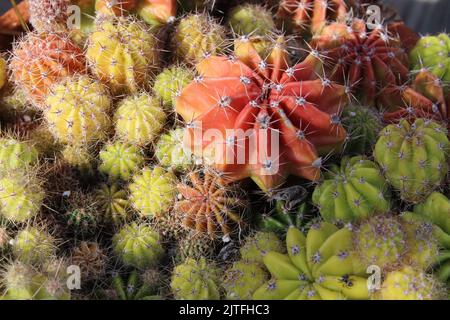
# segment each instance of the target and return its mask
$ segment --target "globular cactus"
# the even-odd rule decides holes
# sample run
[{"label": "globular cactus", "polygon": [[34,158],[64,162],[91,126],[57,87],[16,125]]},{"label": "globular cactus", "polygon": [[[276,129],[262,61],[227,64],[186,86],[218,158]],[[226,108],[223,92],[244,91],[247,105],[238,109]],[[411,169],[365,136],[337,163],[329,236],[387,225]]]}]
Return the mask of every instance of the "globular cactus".
[{"label": "globular cactus", "polygon": [[85,145],[105,138],[108,130],[111,125],[111,121],[108,115],[111,107],[111,100],[106,88],[101,84],[87,76],[79,76],[68,78],[53,87],[46,98],[46,103],[47,107],[44,111],[44,116],[52,133],[58,141],[65,144],[78,145]]},{"label": "globular cactus", "polygon": [[178,3],[179,9],[183,12],[204,12],[213,11],[217,2],[216,0],[179,0]]},{"label": "globular cactus", "polygon": [[435,36],[426,36],[421,38],[410,53],[410,58],[413,70],[419,70],[425,68],[444,81],[450,82],[450,39],[448,34],[442,33]]},{"label": "globular cactus", "polygon": [[10,170],[18,170],[23,171],[35,164],[38,159],[38,152],[34,146],[30,143],[19,141],[13,138],[0,138],[0,170],[6,172]]},{"label": "globular cactus", "polygon": [[180,20],[175,32],[174,37],[175,54],[179,61],[194,65],[202,60],[209,55],[214,55],[224,51],[226,44],[225,29],[206,13],[200,13],[196,14],[190,14],[184,17]]},{"label": "globular cactus", "polygon": [[82,50],[66,37],[60,34],[35,33],[31,32],[14,45],[13,52],[13,56],[10,63],[10,67],[12,71],[12,77],[17,87],[21,88],[25,92],[27,97],[34,106],[40,109],[45,109],[45,104],[43,104],[45,97],[50,91],[50,87],[69,76],[86,71],[86,62]]},{"label": "globular cactus", "polygon": [[30,23],[32,24],[33,28],[39,32],[63,32],[69,29],[68,25],[69,17],[69,7],[71,4],[71,0],[34,0],[29,2]]},{"label": "globular cactus", "polygon": [[244,4],[236,7],[231,10],[228,21],[233,32],[239,35],[267,36],[276,29],[275,27],[275,23],[272,17],[272,13],[265,8],[261,6],[253,4]]},{"label": "globular cactus", "polygon": [[347,132],[347,138],[344,150],[346,154],[352,155],[371,154],[378,137],[379,132],[383,129],[381,117],[376,111],[368,107],[356,105],[348,105],[344,110],[342,116],[342,123]]},{"label": "globular cactus", "polygon": [[188,258],[198,259],[203,258],[210,258],[214,255],[216,247],[216,242],[207,236],[200,234],[192,234],[187,234],[178,236],[177,241],[177,260],[183,261]]},{"label": "globular cactus", "polygon": [[144,223],[139,224],[134,222],[121,228],[113,237],[113,246],[114,252],[125,265],[140,269],[143,269],[157,265],[164,254],[164,249],[162,245],[160,236],[152,227]]},{"label": "globular cactus", "polygon": [[257,264],[244,261],[238,261],[225,271],[224,276],[223,284],[226,294],[226,299],[231,300],[251,300],[254,292],[268,280],[268,275],[266,271]]},{"label": "globular cactus", "polygon": [[374,299],[385,300],[439,300],[445,297],[443,294],[445,291],[443,284],[441,283],[431,275],[420,269],[418,269],[408,266],[406,266],[398,270],[392,271],[386,274],[385,278],[379,291],[374,294]]},{"label": "globular cactus", "polygon": [[175,177],[173,173],[167,171],[161,167],[158,166],[153,168],[145,168],[139,173],[134,176],[132,182],[129,186],[130,194],[130,203],[132,204],[133,208],[137,210],[141,216],[145,217],[150,216],[160,216],[165,214],[171,207],[175,199],[176,192]]},{"label": "globular cactus", "polygon": [[189,150],[184,147],[183,142],[184,129],[178,128],[161,135],[155,148],[155,155],[162,166],[168,168],[177,170],[184,171],[188,169],[194,165],[194,160]]},{"label": "globular cactus", "polygon": [[99,217],[97,205],[95,202],[95,195],[89,192],[82,190],[76,190],[70,193],[67,200],[67,204],[63,207],[64,211],[63,217],[67,225],[72,232],[76,234],[89,235],[94,233],[99,225]]},{"label": "globular cactus", "polygon": [[139,146],[145,146],[151,143],[156,139],[157,135],[162,129],[165,123],[166,115],[158,100],[146,93],[142,93],[138,95],[126,98],[119,104],[114,116],[115,129],[117,137],[122,141]]},{"label": "globular cactus", "polygon": [[172,66],[172,67],[164,69],[161,73],[156,76],[153,87],[155,94],[163,103],[167,107],[172,107],[169,109],[174,109],[176,101],[176,98],[180,95],[183,88],[187,85],[193,80],[194,76],[193,72],[187,68],[182,66]]},{"label": "globular cactus", "polygon": [[142,150],[138,147],[117,141],[116,142],[110,143],[104,146],[99,155],[101,162],[99,166],[99,171],[107,175],[112,180],[116,180],[120,179],[126,181],[131,179],[132,175],[140,169],[144,162],[144,156]]},{"label": "globular cactus", "polygon": [[177,300],[220,300],[219,275],[219,271],[215,265],[203,258],[197,260],[189,258],[186,261],[176,266],[173,271],[170,285],[172,293]]},{"label": "globular cactus", "polygon": [[112,17],[106,18],[104,17],[97,20],[93,31],[90,35],[88,41],[88,48],[86,54],[91,69],[103,82],[107,84],[114,94],[131,93],[135,93],[147,84],[152,79],[152,74],[158,66],[158,44],[154,35],[147,29],[146,25],[131,18],[117,17]]},{"label": "globular cactus", "polygon": [[116,183],[110,186],[105,184],[95,191],[95,201],[98,207],[99,215],[99,220],[103,223],[107,225],[119,225],[127,220],[129,215],[129,204],[127,192],[118,185]]},{"label": "globular cactus", "polygon": [[136,9],[136,13],[148,24],[152,27],[157,28],[162,26],[166,24],[173,23],[177,12],[177,0],[141,0],[138,4]]},{"label": "globular cactus", "polygon": [[240,252],[242,260],[252,263],[263,264],[263,260],[265,255],[269,252],[277,252],[282,253],[285,249],[283,245],[282,241],[280,241],[276,234],[271,232],[262,232],[260,231],[246,238],[243,244],[240,249]]},{"label": "globular cactus", "polygon": [[27,94],[24,90],[16,87],[13,91],[4,95],[0,101],[0,106],[2,107],[2,111],[4,115],[8,115],[14,117],[18,115],[22,115],[27,113],[31,113],[35,111],[30,107],[30,103],[28,99]]},{"label": "globular cactus", "polygon": [[36,177],[30,174],[14,174],[7,176],[4,175],[0,177],[0,215],[7,220],[14,222],[24,222],[35,216],[39,213],[45,194],[40,182]]},{"label": "globular cactus", "polygon": [[181,216],[183,225],[188,228],[207,235],[212,238],[221,237],[230,237],[241,229],[245,224],[245,213],[246,205],[243,191],[239,189],[237,185],[229,184],[224,175],[208,168],[198,171],[192,171],[186,174],[185,178],[177,184],[177,188],[178,194],[174,209],[177,215]]},{"label": "globular cactus", "polygon": [[97,242],[90,242],[82,241],[79,245],[72,250],[71,257],[71,264],[74,265],[79,266],[81,270],[82,281],[99,280],[105,274],[107,265],[106,265],[108,258],[104,251]]},{"label": "globular cactus", "polygon": [[265,299],[276,300],[280,299],[301,300],[321,299],[325,300],[350,299],[368,299],[370,295],[367,285],[367,280],[364,276],[365,269],[358,261],[352,251],[352,231],[348,228],[339,229],[330,223],[324,222],[312,226],[306,235],[293,226],[287,232],[286,241],[287,255],[276,252],[268,252],[262,260],[272,276],[272,280],[267,282],[255,291],[253,299],[258,300]]},{"label": "globular cactus", "polygon": [[390,211],[390,200],[389,187],[381,171],[375,163],[361,156],[351,157],[353,158],[344,157],[341,162],[341,166],[334,165],[326,176],[325,180],[319,185],[315,189],[311,200],[317,205],[324,220],[330,222],[352,222],[365,219],[375,214],[382,214]]},{"label": "globular cactus", "polygon": [[28,227],[28,228],[21,230],[12,241],[12,251],[16,259],[26,264],[39,264],[50,260],[56,254],[56,241],[53,236],[48,233],[45,229],[38,227]]},{"label": "globular cactus", "polygon": [[389,125],[383,129],[376,144],[374,153],[375,159],[382,168],[388,181],[393,187],[399,191],[402,199],[409,202],[416,203],[420,201],[429,194],[436,188],[440,186],[448,170],[448,166],[447,162],[450,148],[450,143],[447,137],[446,129],[433,121],[422,119],[418,119],[412,124],[405,120],[396,125]]},{"label": "globular cactus", "polygon": [[76,144],[78,145],[69,145],[65,146],[61,153],[62,159],[64,163],[70,166],[79,170],[82,174],[87,175],[91,175],[93,172],[93,164],[95,160],[95,156],[94,152],[91,148]]},{"label": "globular cactus", "polygon": [[47,126],[43,125],[37,127],[30,131],[28,140],[31,145],[37,150],[39,155],[42,155],[48,157],[53,158],[62,150],[61,145],[57,142],[55,138]]},{"label": "globular cactus", "polygon": [[9,246],[10,242],[11,239],[7,228],[4,226],[0,224],[0,253],[4,252]]},{"label": "globular cactus", "polygon": [[132,11],[136,7],[138,0],[95,0],[95,10],[98,15],[113,15],[120,16],[125,15]]},{"label": "globular cactus", "polygon": [[142,274],[139,274],[135,269],[128,275],[117,275],[113,277],[112,282],[113,283],[111,295],[113,300],[160,300],[160,297],[154,294],[154,289],[152,285],[146,282]]},{"label": "globular cactus", "polygon": [[3,88],[7,81],[7,63],[5,59],[1,56],[0,57],[0,90]]}]

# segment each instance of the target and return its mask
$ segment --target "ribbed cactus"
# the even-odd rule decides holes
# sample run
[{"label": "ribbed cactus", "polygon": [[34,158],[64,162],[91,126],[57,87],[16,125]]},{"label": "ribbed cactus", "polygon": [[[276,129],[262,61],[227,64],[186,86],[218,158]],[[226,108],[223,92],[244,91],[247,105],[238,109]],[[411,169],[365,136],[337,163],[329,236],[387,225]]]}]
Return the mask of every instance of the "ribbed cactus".
[{"label": "ribbed cactus", "polygon": [[188,258],[185,262],[176,266],[173,271],[170,285],[172,293],[177,300],[216,300],[220,299],[219,278],[219,271],[215,265],[203,258],[196,260]]},{"label": "ribbed cactus", "polygon": [[202,60],[209,55],[214,55],[219,53],[224,49],[226,45],[224,28],[206,13],[200,13],[196,14],[189,14],[181,19],[174,34],[174,44],[176,57],[181,61],[194,65]]},{"label": "ribbed cactus", "polygon": [[38,158],[38,152],[34,146],[30,143],[22,142],[16,139],[12,138],[0,138],[0,170],[4,170],[6,172],[10,170],[25,170],[31,165],[35,164]]},{"label": "ribbed cactus", "polygon": [[341,162],[341,166],[334,165],[326,176],[324,182],[316,187],[311,200],[317,205],[324,220],[331,222],[351,222],[361,220],[378,213],[386,213],[390,208],[390,202],[389,187],[376,163],[359,156],[351,158],[344,157]]},{"label": "ribbed cactus", "polygon": [[120,16],[128,14],[132,10],[136,7],[138,0],[95,0],[95,8],[98,15],[113,15]]},{"label": "ribbed cactus", "polygon": [[0,57],[0,90],[3,88],[7,81],[7,63],[5,59],[1,56]]},{"label": "ribbed cactus", "polygon": [[129,186],[130,192],[130,202],[134,208],[138,211],[140,215],[144,217],[149,216],[160,216],[165,214],[170,208],[174,202],[176,193],[175,184],[175,177],[173,173],[167,171],[161,167],[155,167],[153,168],[145,168],[139,173],[134,176],[132,182]]},{"label": "ribbed cactus", "polygon": [[114,252],[125,265],[141,269],[152,267],[158,264],[164,253],[164,250],[161,243],[160,235],[147,224],[143,223],[139,224],[134,222],[125,226],[116,233],[113,238],[113,246]]},{"label": "ribbed cactus", "polygon": [[364,276],[365,268],[358,264],[358,260],[352,252],[352,232],[349,228],[339,229],[330,223],[325,222],[312,226],[306,235],[294,227],[289,229],[286,238],[287,255],[275,252],[268,252],[264,257],[264,264],[271,274],[273,278],[263,285],[254,293],[253,298],[257,300],[268,299],[310,300],[315,299],[331,300],[344,299],[366,299],[370,297],[367,285],[367,281]]},{"label": "ribbed cactus", "polygon": [[232,29],[236,34],[243,35],[263,36],[267,36],[275,30],[275,23],[272,17],[272,13],[263,7],[258,5],[250,4],[244,4],[236,7],[232,9],[229,15],[229,23]]},{"label": "ribbed cactus", "polygon": [[207,236],[200,233],[198,234],[194,233],[194,234],[187,233],[186,235],[178,235],[177,240],[177,254],[176,258],[181,261],[183,261],[188,258],[198,259],[203,258],[210,258],[214,256],[217,243],[212,239]]},{"label": "ribbed cactus", "polygon": [[20,231],[12,241],[12,250],[16,259],[26,264],[37,264],[49,261],[56,252],[56,241],[46,230],[41,227],[29,227]]},{"label": "ribbed cactus", "polygon": [[77,77],[71,77],[56,85],[51,89],[51,93],[47,95],[46,100],[47,107],[44,112],[44,116],[53,135],[62,143],[74,145],[82,145],[104,139],[111,125],[111,121],[108,115],[111,107],[111,100],[107,90],[104,86],[96,81],[91,79],[87,76],[79,76]]},{"label": "ribbed cactus", "polygon": [[184,129],[178,128],[161,135],[155,148],[155,154],[160,164],[164,167],[184,171],[188,169],[194,165],[194,160],[189,150],[185,148],[183,143]]},{"label": "ribbed cactus", "polygon": [[153,89],[157,97],[162,101],[165,106],[172,107],[169,109],[174,109],[177,97],[181,94],[182,89],[187,85],[193,80],[194,76],[193,72],[187,68],[182,66],[174,66],[164,70],[156,76],[154,84]]},{"label": "ribbed cactus", "polygon": [[226,294],[226,298],[229,300],[251,300],[254,292],[268,280],[268,275],[266,271],[257,264],[244,261],[238,261],[225,271],[223,284]]},{"label": "ribbed cactus", "polygon": [[101,222],[107,225],[119,225],[123,222],[127,220],[129,213],[129,203],[127,194],[126,190],[122,189],[118,184],[114,184],[110,186],[105,184],[95,191],[95,201],[98,207],[100,219]]},{"label": "ribbed cactus", "polygon": [[134,270],[128,275],[116,275],[112,280],[112,298],[115,300],[157,300],[160,298],[154,294],[154,289],[151,284],[147,283],[142,275],[135,270]]},{"label": "ribbed cactus", "polygon": [[126,142],[140,146],[145,146],[155,141],[157,135],[162,129],[165,123],[166,115],[158,100],[146,93],[142,93],[135,96],[128,97],[121,101],[115,113],[114,118],[116,134],[119,139]]},{"label": "ribbed cactus", "polygon": [[66,31],[70,28],[68,27],[69,15],[69,7],[72,1],[68,0],[34,0],[29,2],[30,22],[35,30],[39,32],[61,32]]},{"label": "ribbed cactus", "polygon": [[277,252],[281,253],[284,251],[284,247],[282,241],[278,238],[276,234],[271,232],[256,232],[256,233],[246,238],[243,244],[240,249],[241,258],[245,261],[251,263],[255,263],[262,264],[264,256],[269,252]]},{"label": "ribbed cactus", "polygon": [[158,44],[154,35],[147,29],[146,25],[131,18],[117,17],[102,17],[97,20],[93,31],[88,40],[88,48],[86,54],[91,69],[101,80],[107,84],[114,94],[129,93],[135,93],[147,84],[151,78],[154,71],[158,66]]},{"label": "ribbed cactus", "polygon": [[177,10],[177,0],[142,0],[139,1],[136,9],[136,13],[148,24],[152,27],[157,28],[162,26],[168,23],[174,23]]},{"label": "ribbed cactus", "polygon": [[62,150],[61,155],[64,162],[68,165],[79,170],[83,175],[88,175],[92,174],[93,170],[93,164],[95,160],[95,156],[94,151],[87,147],[82,145],[68,145]]},{"label": "ribbed cactus", "polygon": [[450,149],[450,143],[447,137],[446,129],[435,122],[423,119],[418,119],[412,124],[403,119],[399,124],[393,125],[389,125],[383,129],[376,144],[374,153],[375,159],[382,168],[389,183],[400,192],[401,198],[406,201],[417,203],[432,192],[436,188],[440,186],[447,173],[448,167],[447,162]]},{"label": "ribbed cactus", "polygon": [[121,179],[125,181],[130,180],[133,174],[140,169],[144,162],[144,158],[142,150],[138,147],[117,141],[117,142],[110,143],[104,146],[99,155],[101,162],[99,167],[99,171],[107,175],[112,180]]},{"label": "ribbed cactus", "polygon": [[35,33],[29,33],[16,43],[13,49],[13,56],[11,60],[10,65],[12,72],[12,77],[17,86],[23,90],[26,94],[28,99],[37,107],[41,109],[45,109],[43,102],[46,94],[49,93],[50,87],[69,76],[78,73],[83,73],[86,69],[86,62],[82,50],[73,43],[65,36],[59,34]]},{"label": "ribbed cactus", "polygon": [[71,264],[79,266],[81,270],[81,274],[83,281],[98,280],[105,274],[106,270],[106,265],[108,257],[104,251],[97,242],[90,242],[82,241],[79,245],[72,250],[71,257]]}]

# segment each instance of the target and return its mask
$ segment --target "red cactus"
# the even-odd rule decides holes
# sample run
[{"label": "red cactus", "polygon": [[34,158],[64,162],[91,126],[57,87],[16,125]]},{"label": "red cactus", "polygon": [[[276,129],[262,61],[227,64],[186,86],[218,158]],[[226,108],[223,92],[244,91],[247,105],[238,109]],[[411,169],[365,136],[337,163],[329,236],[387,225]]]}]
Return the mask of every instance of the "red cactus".
[{"label": "red cactus", "polygon": [[342,21],[346,18],[348,10],[344,0],[281,0],[277,13],[278,18],[292,23],[296,31],[302,33],[307,33],[309,32],[313,34],[320,32],[325,25],[330,21]]},{"label": "red cactus", "polygon": [[346,133],[339,121],[340,108],[347,100],[345,88],[317,75],[315,60],[310,57],[293,67],[289,67],[285,51],[281,44],[284,41],[278,41],[271,53],[265,60],[259,56],[251,42],[241,43],[239,49],[239,57],[213,56],[207,58],[196,66],[200,76],[185,88],[176,103],[176,110],[190,125],[186,132],[185,141],[195,155],[213,162],[216,167],[229,175],[231,179],[237,180],[250,177],[264,190],[280,185],[290,173],[311,180],[319,179],[320,172],[320,159],[317,152],[328,152],[338,147],[344,141]]},{"label": "red cactus", "polygon": [[391,34],[387,30],[380,26],[371,31],[366,31],[366,24],[361,20],[354,20],[352,26],[340,23],[336,23],[325,27],[321,33],[313,38],[313,45],[324,58],[330,78],[340,83],[347,83],[352,93],[361,93],[360,102],[367,104],[372,104],[376,101],[384,107],[391,107],[393,103],[390,96],[386,95],[386,89],[404,84],[407,80],[409,60],[400,40]]}]

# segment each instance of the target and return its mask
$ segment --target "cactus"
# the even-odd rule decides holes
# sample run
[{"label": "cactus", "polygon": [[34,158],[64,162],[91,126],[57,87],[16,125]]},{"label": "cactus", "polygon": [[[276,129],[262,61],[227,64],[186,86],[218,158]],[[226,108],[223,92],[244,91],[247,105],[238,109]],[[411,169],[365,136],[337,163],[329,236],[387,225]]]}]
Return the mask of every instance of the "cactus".
[{"label": "cactus", "polygon": [[84,146],[76,145],[75,146],[71,145],[67,145],[62,151],[61,155],[64,162],[70,166],[76,168],[85,175],[91,175],[93,172],[93,162],[95,161],[95,157],[92,150]]},{"label": "cactus", "polygon": [[421,38],[410,53],[410,58],[413,70],[421,70],[422,68],[426,68],[439,78],[447,82],[450,82],[450,39],[448,34],[442,33],[436,36],[426,36]]},{"label": "cactus", "polygon": [[177,240],[177,260],[183,261],[188,258],[198,259],[203,258],[210,258],[214,256],[215,251],[216,247],[216,243],[212,239],[207,236],[201,234],[197,234],[191,235],[190,233],[186,235],[180,235]]},{"label": "cactus", "polygon": [[438,300],[443,298],[444,289],[442,284],[432,276],[419,269],[415,269],[409,266],[406,266],[401,269],[389,272],[385,277],[380,290],[374,294],[375,299],[386,300]]},{"label": "cactus", "polygon": [[11,239],[9,234],[8,229],[0,224],[0,253],[4,252],[9,246],[10,242]]},{"label": "cactus", "polygon": [[76,190],[75,192],[71,192],[67,201],[67,203],[63,208],[65,211],[63,217],[66,223],[75,234],[87,235],[95,233],[99,223],[99,217],[94,195],[89,192],[85,192],[81,190]]},{"label": "cactus", "polygon": [[2,106],[2,111],[4,114],[13,116],[22,115],[29,112],[33,112],[35,110],[31,110],[29,101],[28,100],[27,93],[22,89],[16,87],[11,93],[4,95],[0,101],[0,105]]},{"label": "cactus", "polygon": [[159,101],[146,93],[142,93],[138,95],[126,98],[121,102],[115,113],[114,118],[116,134],[119,139],[125,142],[139,146],[145,146],[151,143],[156,139],[157,135],[163,128],[166,118],[164,111],[161,107]]},{"label": "cactus", "polygon": [[240,247],[240,252],[242,260],[252,263],[263,264],[263,259],[265,255],[269,252],[275,252],[282,253],[284,249],[283,243],[278,239],[277,235],[271,232],[262,232],[260,231],[246,238],[244,244]]},{"label": "cactus", "polygon": [[33,28],[39,32],[64,32],[68,30],[69,12],[70,0],[34,0],[29,2],[30,23],[32,24]]},{"label": "cactus", "polygon": [[106,263],[108,258],[103,249],[95,242],[90,242],[82,241],[78,246],[73,249],[71,256],[71,264],[74,265],[79,266],[81,270],[81,274],[83,281],[98,280],[105,274],[106,270]]},{"label": "cactus", "polygon": [[170,286],[175,299],[180,300],[220,300],[219,277],[219,270],[214,265],[203,258],[196,260],[188,258],[185,262],[176,266],[173,271]]},{"label": "cactus", "polygon": [[174,209],[176,214],[182,217],[183,225],[198,232],[206,234],[211,238],[222,237],[230,237],[238,231],[244,226],[245,204],[243,197],[243,192],[236,185],[228,184],[225,176],[209,168],[206,168],[200,171],[192,171],[187,174],[185,179],[177,184],[178,194]]},{"label": "cactus", "polygon": [[420,201],[430,194],[435,188],[439,187],[447,173],[448,167],[447,163],[450,145],[447,135],[446,129],[432,121],[422,119],[418,119],[412,124],[403,119],[398,125],[389,125],[383,129],[376,144],[374,153],[375,159],[382,168],[388,181],[393,187],[399,191],[402,199],[409,202],[416,203]]},{"label": "cactus", "polygon": [[265,270],[263,269],[257,264],[244,261],[238,261],[225,271],[223,284],[226,294],[226,298],[229,300],[251,300],[254,292],[268,280],[268,276]]},{"label": "cactus", "polygon": [[119,225],[127,220],[129,213],[128,211],[129,207],[129,203],[126,191],[116,184],[109,186],[105,184],[95,191],[95,201],[99,209],[100,221],[108,225]]},{"label": "cactus", "polygon": [[171,23],[175,20],[177,5],[177,0],[143,0],[138,3],[138,5],[136,9],[136,13],[148,24],[152,27],[158,28],[166,24]]},{"label": "cactus", "polygon": [[73,43],[65,36],[58,34],[35,33],[30,32],[14,45],[12,58],[10,64],[12,72],[12,77],[17,87],[24,91],[27,97],[34,106],[40,109],[45,109],[44,98],[49,93],[52,86],[69,76],[78,73],[84,73],[86,70],[86,62],[82,50]]},{"label": "cactus", "polygon": [[13,138],[0,138],[0,170],[6,172],[10,170],[19,170],[24,171],[30,166],[36,163],[38,158],[38,152],[35,147],[31,144],[24,142],[19,141]]},{"label": "cactus", "polygon": [[37,178],[28,174],[15,174],[10,176],[4,176],[0,177],[0,216],[14,222],[24,222],[37,215],[43,202],[45,194]]},{"label": "cactus", "polygon": [[194,161],[189,151],[184,148],[183,141],[184,129],[180,128],[169,131],[168,133],[161,135],[155,149],[155,155],[162,166],[168,168],[184,171],[192,167]]},{"label": "cactus", "polygon": [[88,48],[86,54],[91,69],[101,80],[107,84],[114,94],[131,93],[135,93],[147,84],[151,78],[154,71],[158,66],[158,44],[156,38],[150,33],[145,24],[138,22],[132,18],[116,17],[112,17],[106,18],[104,17],[97,20],[93,31],[90,35],[88,41]]},{"label": "cactus", "polygon": [[38,152],[38,154],[52,158],[61,151],[61,146],[57,143],[55,138],[47,126],[39,126],[32,130],[29,134],[29,142]]},{"label": "cactus", "polygon": [[350,155],[371,154],[378,137],[379,132],[383,129],[381,117],[373,110],[365,106],[349,105],[344,109],[342,117],[342,123],[347,132],[347,140],[345,146],[345,153]]},{"label": "cactus", "polygon": [[147,224],[142,224],[132,223],[120,229],[113,237],[113,246],[114,252],[124,264],[135,268],[142,269],[157,265],[164,254],[164,250],[160,242],[160,235],[156,232]]},{"label": "cactus", "polygon": [[126,144],[119,141],[112,143],[110,143],[104,146],[99,155],[101,162],[99,167],[99,171],[107,175],[112,180],[121,179],[125,181],[130,180],[133,174],[138,171],[144,162],[144,157],[141,149],[135,146]]},{"label": "cactus", "polygon": [[124,278],[124,276],[118,275],[114,276],[112,281],[113,283],[113,293],[114,299],[119,300],[160,300],[158,296],[154,295],[152,286],[146,283],[141,275],[134,269],[128,276],[128,278]]},{"label": "cactus", "polygon": [[181,66],[172,66],[172,67],[164,69],[161,73],[156,76],[155,81],[153,86],[153,90],[158,98],[161,100],[166,107],[172,107],[169,109],[174,109],[176,101],[176,99],[181,93],[185,86],[189,84],[193,80],[194,76],[192,72],[185,67]]},{"label": "cactus", "polygon": [[139,213],[142,217],[151,216],[160,216],[165,214],[169,210],[173,203],[175,198],[175,176],[170,172],[165,171],[162,167],[154,167],[153,169],[145,168],[139,173],[134,176],[132,182],[129,186],[130,192],[130,201],[132,205]]},{"label": "cactus", "polygon": [[95,9],[98,15],[111,15],[120,16],[125,15],[130,12],[136,7],[138,0],[95,0]]},{"label": "cactus", "polygon": [[225,29],[206,13],[200,13],[198,14],[189,14],[181,19],[175,31],[174,38],[175,54],[179,61],[182,61],[188,64],[194,65],[202,60],[209,55],[214,55],[220,53],[225,48]]},{"label": "cactus", "polygon": [[352,232],[349,228],[339,229],[330,223],[324,222],[312,227],[305,236],[298,228],[292,227],[287,232],[286,240],[287,254],[283,254],[276,252],[268,252],[263,259],[265,265],[271,274],[273,278],[256,290],[253,296],[255,300],[279,299],[302,300],[321,299],[325,300],[348,299],[366,299],[370,297],[365,276],[365,268],[358,264],[358,260],[352,252]]},{"label": "cactus", "polygon": [[350,158],[344,157],[341,162],[341,166],[334,165],[331,169],[323,183],[317,186],[313,193],[312,200],[319,208],[321,214],[325,221],[332,222],[352,222],[365,219],[375,214],[385,213],[390,210],[390,198],[388,186],[379,168],[375,163],[360,156]]},{"label": "cactus", "polygon": [[12,241],[12,250],[16,259],[26,264],[38,264],[49,260],[56,252],[55,240],[48,232],[41,228],[35,227],[29,227],[20,231]]},{"label": "cactus", "polygon": [[2,89],[7,82],[7,63],[5,59],[1,56],[0,57],[0,90]]},{"label": "cactus", "polygon": [[229,15],[229,23],[232,29],[236,34],[243,35],[262,36],[266,36],[275,30],[275,23],[272,17],[272,13],[263,7],[258,5],[250,4],[244,4],[236,7],[232,9]]},{"label": "cactus", "polygon": [[85,145],[105,138],[111,123],[108,113],[111,107],[111,99],[105,87],[101,84],[91,79],[87,76],[79,76],[65,79],[64,81],[52,87],[51,92],[46,98],[46,104],[48,107],[44,112],[44,116],[48,124],[50,130],[57,140],[64,144],[79,145]]}]

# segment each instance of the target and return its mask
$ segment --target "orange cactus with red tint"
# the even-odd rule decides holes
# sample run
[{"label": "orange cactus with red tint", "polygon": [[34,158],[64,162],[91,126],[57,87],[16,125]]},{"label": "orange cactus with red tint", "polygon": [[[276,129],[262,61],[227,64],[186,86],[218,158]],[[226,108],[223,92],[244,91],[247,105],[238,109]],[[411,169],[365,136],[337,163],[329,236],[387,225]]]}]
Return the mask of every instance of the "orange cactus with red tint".
[{"label": "orange cactus with red tint", "polygon": [[292,24],[296,31],[302,33],[310,33],[314,34],[319,32],[326,26],[329,21],[344,21],[347,16],[348,10],[344,0],[281,0],[277,13],[278,18]]},{"label": "orange cactus with red tint", "polygon": [[325,27],[321,33],[313,38],[313,46],[324,60],[327,67],[326,72],[331,79],[343,84],[347,84],[353,93],[360,93],[359,101],[364,104],[372,104],[377,101],[385,108],[393,106],[392,96],[386,96],[389,88],[404,84],[407,80],[409,60],[400,40],[381,26],[370,31],[366,30],[366,23],[361,20],[355,20],[351,26],[339,22]]},{"label": "orange cactus with red tint", "polygon": [[117,16],[121,16],[133,10],[136,6],[138,1],[136,0],[96,0],[95,8],[97,12],[105,14],[113,14]]},{"label": "orange cactus with red tint", "polygon": [[210,56],[197,65],[197,70],[200,75],[182,91],[176,102],[176,110],[188,124],[185,136],[185,143],[197,157],[201,157],[229,176],[233,181],[251,177],[263,191],[278,186],[291,174],[311,180],[317,180],[320,176],[321,159],[318,153],[334,151],[345,140],[346,132],[340,124],[339,117],[340,109],[347,100],[345,88],[317,75],[316,71],[320,68],[311,57],[289,68],[283,39],[279,39],[268,57],[264,59],[259,56],[250,40],[239,44],[239,57]]},{"label": "orange cactus with red tint", "polygon": [[68,76],[77,73],[84,73],[86,70],[86,61],[82,50],[77,46],[66,36],[54,33],[29,33],[13,46],[13,56],[10,64],[12,71],[13,78],[18,87],[23,89],[32,103],[37,107],[42,108],[42,103],[45,95],[48,93],[51,86]]}]

